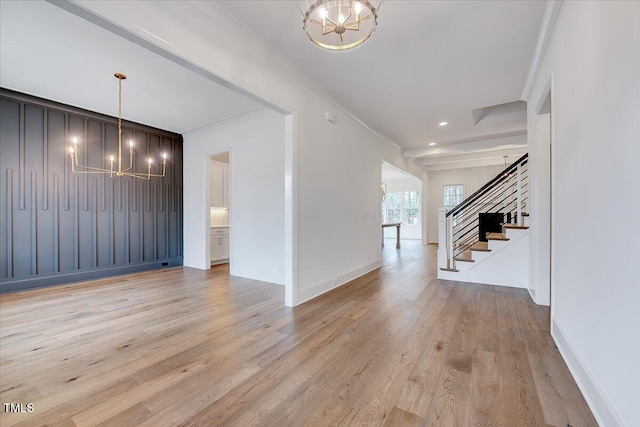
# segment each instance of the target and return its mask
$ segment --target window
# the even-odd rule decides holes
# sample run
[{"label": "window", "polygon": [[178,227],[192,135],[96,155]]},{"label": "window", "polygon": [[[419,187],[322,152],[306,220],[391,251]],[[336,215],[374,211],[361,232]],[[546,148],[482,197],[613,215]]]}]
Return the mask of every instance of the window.
[{"label": "window", "polygon": [[451,208],[456,206],[463,201],[463,185],[444,185],[443,188],[443,206],[447,208]]},{"label": "window", "polygon": [[402,222],[402,193],[398,192],[387,193],[386,200],[386,223],[393,223]]},{"label": "window", "polygon": [[387,192],[385,199],[382,203],[382,223],[401,223],[404,225],[420,225],[420,212],[419,193],[415,191],[400,191],[398,192]]},{"label": "window", "polygon": [[405,191],[403,199],[404,203],[403,210],[403,224],[408,225],[419,225],[419,206],[418,193],[414,191]]}]

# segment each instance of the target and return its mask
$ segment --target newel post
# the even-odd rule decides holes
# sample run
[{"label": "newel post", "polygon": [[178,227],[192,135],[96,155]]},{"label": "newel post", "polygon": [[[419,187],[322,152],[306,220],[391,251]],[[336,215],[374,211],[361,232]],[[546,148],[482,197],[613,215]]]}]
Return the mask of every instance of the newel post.
[{"label": "newel post", "polygon": [[438,241],[437,264],[438,268],[447,268],[448,252],[447,253],[448,245],[448,240],[447,235],[448,231],[446,214],[447,210],[446,208],[439,208],[438,211]]}]

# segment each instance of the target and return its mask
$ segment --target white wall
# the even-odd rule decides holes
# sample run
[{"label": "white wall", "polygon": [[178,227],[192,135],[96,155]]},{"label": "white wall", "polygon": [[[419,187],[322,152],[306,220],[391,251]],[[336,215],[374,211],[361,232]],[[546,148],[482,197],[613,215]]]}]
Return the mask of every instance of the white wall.
[{"label": "white wall", "polygon": [[[640,23],[640,2],[564,2],[540,68],[534,79],[530,94],[525,93],[528,103],[528,130],[531,141],[537,141],[535,109],[551,78],[552,177],[552,286],[551,290],[552,334],[598,420],[604,426],[640,426],[640,369],[638,363],[640,352],[640,279],[637,260],[640,237]],[[540,177],[532,177],[538,194],[548,196]],[[541,148],[532,143],[529,155],[534,159]],[[532,240],[536,240],[536,222],[532,222]],[[538,206],[534,205],[531,212],[533,221]],[[547,291],[537,288],[536,295]]]},{"label": "white wall", "polygon": [[[410,160],[403,158],[399,148],[377,135],[331,100],[324,92],[316,87],[285,58],[213,2],[128,2],[124,9],[120,2],[102,1],[77,1],[80,6],[124,29],[129,39],[139,38],[152,43],[160,50],[218,78],[223,84],[231,86],[284,113],[291,113],[291,143],[285,146],[285,157],[292,159],[291,176],[293,195],[290,199],[294,205],[284,208],[292,211],[291,222],[284,225],[291,235],[285,244],[291,252],[285,277],[291,277],[292,294],[286,303],[296,305],[377,267],[380,263],[380,203],[381,161],[386,161],[420,178],[423,171]],[[205,219],[198,219],[200,213],[191,214],[192,206],[185,204],[185,249],[188,241],[199,243],[197,248],[203,249],[199,234]],[[335,125],[325,120],[326,110],[335,113]],[[187,221],[187,217],[199,220],[194,222]],[[194,260],[198,266],[203,262]]]},{"label": "white wall", "polygon": [[185,222],[184,265],[199,268],[209,268],[209,223],[211,215],[207,218],[210,203],[209,198],[209,156],[226,151],[230,152],[230,259],[230,274],[284,285],[284,116],[265,108],[258,111],[250,113],[184,134],[184,201]]},{"label": "white wall", "polygon": [[489,181],[494,178],[497,173],[505,168],[502,166],[486,166],[470,168],[436,171],[428,172],[428,186],[427,203],[428,207],[427,216],[427,237],[428,243],[438,243],[438,209],[443,207],[443,185],[451,185],[462,184],[464,190],[463,197],[465,198],[469,196]]},{"label": "white wall", "polygon": [[[336,114],[336,124],[324,120],[324,111],[333,107],[325,102],[309,102],[298,114],[298,204],[297,208],[298,240],[298,268],[299,302],[308,299],[373,269],[380,265],[380,204],[381,160],[374,135],[346,114]],[[322,134],[321,140],[316,139]]]}]

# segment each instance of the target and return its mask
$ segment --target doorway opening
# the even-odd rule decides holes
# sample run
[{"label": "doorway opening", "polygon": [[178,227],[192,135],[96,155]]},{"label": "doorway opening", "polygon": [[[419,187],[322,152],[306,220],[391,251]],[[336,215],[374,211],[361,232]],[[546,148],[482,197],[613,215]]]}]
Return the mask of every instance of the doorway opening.
[{"label": "doorway opening", "polygon": [[422,210],[421,202],[422,198],[422,180],[419,179],[388,163],[382,161],[381,186],[381,245],[384,259],[387,252],[400,254],[403,243],[412,244],[418,241],[421,245],[423,235]]},{"label": "doorway opening", "polygon": [[210,156],[209,181],[209,207],[210,229],[209,237],[210,249],[210,257],[211,268],[215,268],[221,270],[225,270],[228,274],[231,256],[230,243],[231,242],[230,235],[231,210],[230,203],[230,152],[224,152],[222,153]]},{"label": "doorway opening", "polygon": [[[227,120],[184,134],[185,164],[184,242],[185,266],[210,270],[212,262],[220,268],[228,268],[228,275],[285,286],[283,294],[286,304],[295,305],[290,292],[296,277],[286,274],[290,265],[286,255],[292,252],[288,242],[296,240],[287,225],[292,221],[290,202],[292,178],[295,174],[288,173],[289,159],[293,158],[288,130],[291,124],[284,115],[269,109],[262,108]],[[210,225],[221,227],[223,232],[216,233]],[[228,231],[228,237],[224,235],[225,227]],[[221,179],[223,186],[216,185]]]}]

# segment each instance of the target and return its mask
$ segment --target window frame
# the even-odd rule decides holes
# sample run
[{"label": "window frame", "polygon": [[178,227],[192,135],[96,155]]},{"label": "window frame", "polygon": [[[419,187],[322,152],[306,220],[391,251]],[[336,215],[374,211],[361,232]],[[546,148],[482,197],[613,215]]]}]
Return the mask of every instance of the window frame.
[{"label": "window frame", "polygon": [[[381,221],[383,224],[388,223],[388,209],[400,209],[400,223],[406,227],[419,227],[422,223],[422,217],[421,194],[418,190],[405,189],[403,190],[397,190],[387,192],[384,199],[381,203],[382,212]],[[412,224],[406,223],[406,209],[417,209],[418,211],[416,224]],[[394,193],[400,194],[400,205],[398,208],[394,207],[389,208],[388,204],[390,195]],[[416,199],[417,207],[408,207],[407,199],[410,198],[410,193],[415,193]]]},{"label": "window frame", "polygon": [[[464,184],[447,184],[442,186],[442,195],[443,207],[449,209],[453,208],[459,204],[464,200]],[[456,203],[452,205],[447,203],[447,197],[455,197]],[[454,194],[447,194],[447,188],[455,188]],[[459,195],[457,189],[460,189]]]}]

